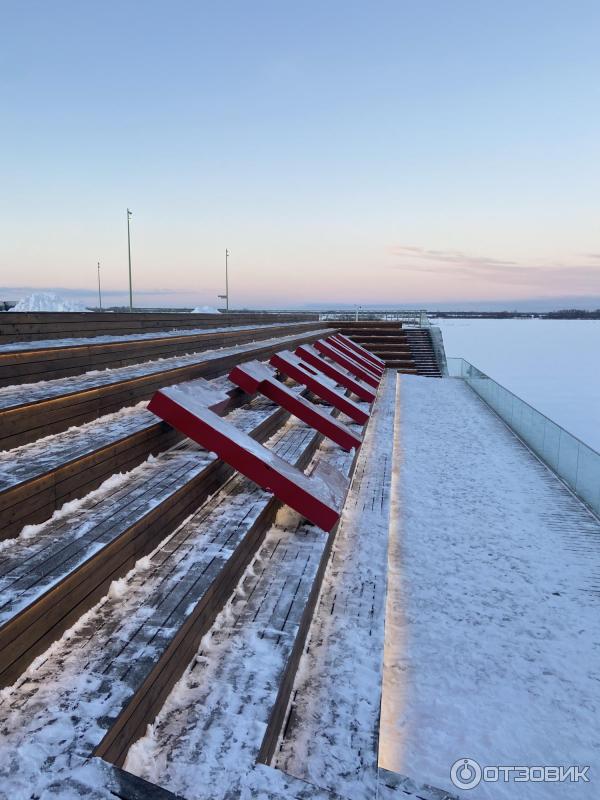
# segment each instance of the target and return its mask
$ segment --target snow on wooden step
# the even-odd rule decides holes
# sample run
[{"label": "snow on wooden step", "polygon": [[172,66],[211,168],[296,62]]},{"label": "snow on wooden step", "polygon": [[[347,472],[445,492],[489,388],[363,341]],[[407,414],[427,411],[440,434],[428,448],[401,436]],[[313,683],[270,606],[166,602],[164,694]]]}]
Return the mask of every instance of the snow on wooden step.
[{"label": "snow on wooden step", "polygon": [[337,383],[341,386],[357,395],[362,400],[370,403],[375,399],[376,389],[357,378],[341,366],[327,360],[310,345],[300,345],[295,352],[301,359],[311,366],[315,368]]},{"label": "snow on wooden step", "polygon": [[308,476],[233,425],[229,420],[220,417],[189,392],[183,392],[177,385],[158,390],[152,397],[148,409],[208,450],[216,453],[222,460],[266,489],[326,531],[330,531],[339,517],[344,500],[348,482],[342,476],[331,472],[324,476],[317,474]]},{"label": "snow on wooden step", "polygon": [[229,378],[248,394],[260,392],[266,397],[277,403],[301,420],[310,425],[346,450],[359,447],[362,439],[346,425],[334,418],[328,411],[301,396],[276,378],[275,370],[264,363],[254,360],[237,365],[230,373]]},{"label": "snow on wooden step", "polygon": [[93,421],[44,438],[12,450],[0,452],[0,493],[19,484],[33,479],[51,471],[61,465],[81,458],[124,437],[132,435],[156,423],[155,416],[145,410],[146,401],[139,404],[99,418]]},{"label": "snow on wooden step", "polygon": [[[151,459],[124,476],[115,476],[85,498],[70,505],[48,522],[26,529],[18,539],[6,542],[0,554],[0,630],[18,614],[58,584],[66,577],[202,472],[215,460],[215,456],[192,445],[175,449]],[[273,405],[265,401],[254,403],[252,409],[238,409],[231,414],[242,430],[251,430],[273,413]]]},{"label": "snow on wooden step", "polygon": [[306,363],[297,355],[288,350],[282,350],[271,357],[270,362],[280,373],[305,386],[315,395],[344,413],[357,423],[363,424],[367,422],[369,414],[369,405],[363,402],[356,403],[345,394],[336,382],[314,367]]},{"label": "snow on wooden step", "polygon": [[354,357],[354,354],[347,351],[330,340],[322,340],[315,341],[314,348],[323,355],[341,366],[360,380],[375,388],[378,386],[380,379],[380,372],[372,365],[364,365]]},{"label": "snow on wooden step", "polygon": [[[139,364],[118,368],[87,372],[81,375],[70,377],[0,388],[0,411],[81,392],[103,386],[107,386],[195,364],[208,363],[233,355],[239,354],[241,358],[245,352],[250,352],[258,347],[268,347],[269,343],[278,342],[284,346],[287,341],[298,340],[298,334],[242,344],[198,353],[191,353],[187,355],[156,359]],[[311,336],[320,332],[310,330]]]},{"label": "snow on wooden step", "polygon": [[291,718],[273,764],[284,771],[355,800],[371,798],[377,794],[377,752],[382,673],[392,457],[396,408],[396,374],[388,372],[384,376],[361,449],[325,576],[318,606],[315,612],[306,648],[301,659],[292,697]]},{"label": "snow on wooden step", "polygon": [[[79,757],[88,757],[162,654],[200,598],[207,592],[258,516],[272,500],[268,494],[241,476],[237,476],[182,524],[152,555],[143,559],[129,575],[113,583],[105,597],[27,670],[14,686],[5,690],[0,697],[0,727],[5,735],[0,753],[0,774],[3,789],[18,797],[19,790],[43,794],[46,788],[69,776]],[[292,420],[272,437],[269,445],[281,455],[295,462],[316,435],[306,426]],[[323,543],[324,536],[314,530],[315,541]]]},{"label": "snow on wooden step", "polygon": [[[128,770],[183,795],[203,799],[235,796],[251,777],[283,673],[298,633],[300,622],[326,547],[326,540],[319,531],[296,516],[287,514],[281,517],[281,527],[275,526],[268,532],[259,551],[240,582],[232,600],[219,616],[209,634],[203,641],[194,662],[172,691],[150,732],[131,749],[125,765]],[[347,474],[353,457],[327,441],[314,457],[312,467],[320,463]]]},{"label": "snow on wooden step", "polygon": [[[248,325],[190,329],[175,329],[168,331],[156,331],[140,334],[110,335],[101,335],[93,337],[77,337],[19,342],[11,342],[0,346],[0,354],[37,350],[83,347],[104,344],[118,344],[141,341],[191,337],[200,335],[209,336],[214,334],[242,332],[249,330],[275,328],[282,327],[284,323],[279,322],[262,325],[254,324]],[[316,323],[298,321],[290,324],[310,328]]]}]

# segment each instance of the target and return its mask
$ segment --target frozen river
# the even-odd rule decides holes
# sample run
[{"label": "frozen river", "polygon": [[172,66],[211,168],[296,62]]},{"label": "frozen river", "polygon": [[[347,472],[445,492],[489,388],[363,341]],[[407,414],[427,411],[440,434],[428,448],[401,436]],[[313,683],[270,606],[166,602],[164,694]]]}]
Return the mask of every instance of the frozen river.
[{"label": "frozen river", "polygon": [[596,450],[600,451],[600,321],[516,319],[506,320],[471,320],[467,319],[443,320],[433,321],[442,329],[447,356],[463,357]]}]

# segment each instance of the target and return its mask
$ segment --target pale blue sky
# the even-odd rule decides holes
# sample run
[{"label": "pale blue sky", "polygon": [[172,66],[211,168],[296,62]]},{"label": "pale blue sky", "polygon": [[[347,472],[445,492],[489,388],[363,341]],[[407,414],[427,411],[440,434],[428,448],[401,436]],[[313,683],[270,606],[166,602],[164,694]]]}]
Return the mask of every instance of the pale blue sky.
[{"label": "pale blue sky", "polygon": [[290,305],[314,301],[413,303],[459,302],[600,293],[600,5],[599,1],[428,0],[364,2],[38,2],[0,0],[0,229],[1,286],[57,287],[94,294],[96,260],[101,259],[105,288],[124,292],[127,278],[125,208],[131,206],[134,285],[139,303],[214,303],[222,285],[223,248],[230,247],[233,304]]}]

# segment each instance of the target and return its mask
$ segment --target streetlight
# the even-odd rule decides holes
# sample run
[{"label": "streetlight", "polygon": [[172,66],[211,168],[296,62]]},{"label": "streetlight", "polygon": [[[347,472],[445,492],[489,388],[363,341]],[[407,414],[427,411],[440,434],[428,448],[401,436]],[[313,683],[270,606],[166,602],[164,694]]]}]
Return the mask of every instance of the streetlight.
[{"label": "streetlight", "polygon": [[226,248],[225,259],[225,281],[226,287],[224,295],[218,295],[218,299],[225,299],[226,303],[226,312],[229,308],[229,302],[228,279],[228,258],[230,255],[230,251]]},{"label": "streetlight", "polygon": [[131,209],[127,208],[127,225],[128,247],[129,278],[129,299],[130,311],[134,310],[133,309],[132,294],[132,285],[131,262],[130,232],[130,219],[132,215]]},{"label": "streetlight", "polygon": [[100,263],[98,260],[97,264],[98,284],[99,309],[102,310],[101,286],[100,277]]}]

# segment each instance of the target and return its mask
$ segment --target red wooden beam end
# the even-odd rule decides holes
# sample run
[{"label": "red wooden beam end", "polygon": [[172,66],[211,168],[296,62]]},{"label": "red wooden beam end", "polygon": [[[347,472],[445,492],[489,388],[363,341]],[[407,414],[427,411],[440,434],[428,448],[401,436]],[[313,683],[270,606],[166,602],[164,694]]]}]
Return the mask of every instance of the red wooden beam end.
[{"label": "red wooden beam end", "polygon": [[235,366],[229,375],[229,379],[250,395],[257,391],[277,403],[299,419],[306,423],[333,441],[347,451],[360,446],[361,438],[346,426],[314,404],[290,390],[287,386],[276,379],[274,371],[264,363],[255,360]]},{"label": "red wooden beam end", "polygon": [[324,356],[334,361],[362,381],[376,388],[379,384],[380,380],[380,376],[360,364],[353,358],[345,354],[332,344],[320,338],[314,344],[314,348]]},{"label": "red wooden beam end", "polygon": [[355,355],[360,357],[373,367],[377,368],[378,372],[383,373],[385,369],[385,362],[370,351],[340,333],[327,337],[327,341],[333,341],[341,349],[342,347]]},{"label": "red wooden beam end", "polygon": [[206,449],[215,453],[218,457],[301,514],[324,531],[330,531],[339,519],[348,485],[348,479],[335,469],[326,470],[327,474],[316,473],[309,477],[218,415],[190,393],[181,391],[178,386],[163,388],[155,393],[148,407],[156,415]]},{"label": "red wooden beam end", "polygon": [[380,358],[366,348],[360,345],[350,338],[341,333],[336,333],[331,338],[337,339],[345,344],[349,348],[360,354],[364,357],[369,359],[383,370],[385,369],[385,361]]},{"label": "red wooden beam end", "polygon": [[194,400],[209,408],[218,414],[223,414],[236,405],[232,402],[233,397],[238,391],[232,386],[228,392],[224,387],[219,388],[213,383],[203,378],[199,378],[193,380],[171,386],[165,388],[171,389],[176,391],[179,397],[188,396]]},{"label": "red wooden beam end", "polygon": [[350,358],[363,367],[376,377],[380,379],[383,374],[384,369],[370,361],[365,357],[345,345],[346,344],[333,336],[325,339],[326,343],[336,348],[341,353]]},{"label": "red wooden beam end", "polygon": [[314,394],[344,413],[356,422],[362,425],[366,424],[369,417],[369,413],[337,389],[336,383],[317,369],[305,363],[295,354],[288,350],[283,350],[273,355],[270,360],[271,365],[284,375],[306,387]]},{"label": "red wooden beam end", "polygon": [[313,348],[308,345],[300,345],[295,352],[301,359],[325,374],[328,377],[334,380],[341,386],[353,392],[361,399],[371,403],[375,398],[376,392],[372,387],[355,378],[335,364],[327,361]]}]

